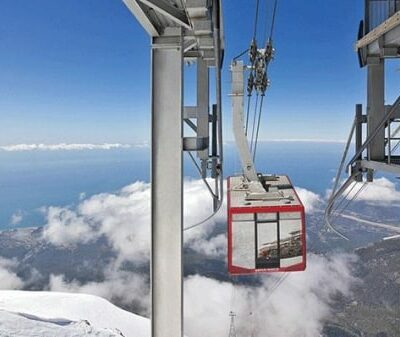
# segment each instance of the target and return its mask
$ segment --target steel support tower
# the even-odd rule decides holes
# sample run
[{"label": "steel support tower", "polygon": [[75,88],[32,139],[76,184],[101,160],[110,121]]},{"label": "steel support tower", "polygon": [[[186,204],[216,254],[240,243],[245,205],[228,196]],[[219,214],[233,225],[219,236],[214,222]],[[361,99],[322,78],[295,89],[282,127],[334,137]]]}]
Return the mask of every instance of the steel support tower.
[{"label": "steel support tower", "polygon": [[[207,177],[215,179],[215,187],[208,186],[214,200],[215,211],[222,204],[222,137],[221,114],[221,67],[223,51],[223,33],[221,0],[122,0],[151,37],[151,224],[151,271],[152,337],[183,337],[183,253],[183,152],[188,151],[205,182]],[[184,106],[184,86],[185,82],[184,69],[186,62],[197,63],[197,106]],[[215,70],[216,101],[211,110],[209,96],[210,68]],[[193,135],[186,136],[188,129]],[[191,153],[197,153],[197,160]]]},{"label": "steel support tower", "polygon": [[[385,63],[386,59],[400,58],[400,0],[365,0],[365,18],[361,21],[358,39],[356,43],[356,50],[359,56],[360,66],[367,68],[367,103],[366,114],[362,116],[362,105],[356,105],[356,139],[360,139],[356,148],[357,155],[352,165],[356,170],[368,171],[368,180],[372,182],[374,170],[400,174],[400,155],[393,152],[393,146],[398,140],[400,116],[400,95],[394,103],[385,105]],[[364,144],[362,134],[362,124],[367,126],[367,134]],[[366,155],[362,156],[365,149]]]},{"label": "steel support tower", "polygon": [[[359,59],[360,67],[367,69],[367,104],[364,114],[362,104],[356,104],[355,118],[333,191],[325,213],[327,225],[332,228],[329,219],[335,203],[355,181],[360,182],[365,181],[372,182],[374,178],[374,172],[379,171],[394,174],[400,177],[400,96],[391,104],[385,104],[385,62],[389,59],[400,58],[400,0],[365,0],[365,15],[359,26],[358,38],[355,47]],[[339,187],[340,174],[353,136],[355,136],[355,154],[347,164],[349,176],[346,182]],[[363,136],[363,128],[367,133]]]}]

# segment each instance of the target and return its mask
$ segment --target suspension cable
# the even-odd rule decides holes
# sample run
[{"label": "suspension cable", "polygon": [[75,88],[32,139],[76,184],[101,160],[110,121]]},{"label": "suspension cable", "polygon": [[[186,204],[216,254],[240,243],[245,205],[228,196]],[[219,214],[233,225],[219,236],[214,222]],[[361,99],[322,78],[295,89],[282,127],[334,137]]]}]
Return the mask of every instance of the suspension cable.
[{"label": "suspension cable", "polygon": [[250,152],[252,152],[254,139],[255,131],[256,122],[257,116],[258,106],[259,94],[257,91],[256,100],[254,111],[254,117],[252,127],[251,143],[250,148]]},{"label": "suspension cable", "polygon": [[333,197],[337,189],[340,179],[340,177],[342,174],[345,163],[348,153],[351,142],[352,139],[354,134],[357,122],[355,118],[353,124],[354,125],[352,125],[345,148],[337,173],[335,179],[334,187],[333,188],[330,199]]},{"label": "suspension cable", "polygon": [[274,30],[275,24],[275,20],[277,8],[278,0],[275,0],[273,14],[271,28],[270,34],[270,38],[272,41]]},{"label": "suspension cable", "polygon": [[[337,219],[341,214],[343,214],[348,207],[352,202],[356,200],[361,193],[366,187],[367,186],[367,182],[363,182],[363,183],[356,193],[354,194],[352,198],[347,200],[347,202],[342,208],[340,211],[335,212],[333,219],[332,219],[333,221]],[[357,182],[353,185],[352,191],[354,188],[354,187],[358,185]],[[345,197],[345,198],[341,200],[346,200],[347,197]],[[349,192],[348,195],[350,194]]]},{"label": "suspension cable", "polygon": [[265,299],[264,301],[267,301],[281,285],[286,281],[290,274],[288,273],[283,273],[283,274],[273,286],[269,292],[269,293]]},{"label": "suspension cable", "polygon": [[[342,209],[333,217],[332,221],[336,221],[344,212],[347,208],[353,201],[357,199],[357,198],[366,187],[367,186],[367,182],[364,182],[363,184],[354,196],[349,200],[348,201]],[[349,241],[349,238],[342,233],[336,231],[336,234],[338,234],[344,238]]]},{"label": "suspension cable", "polygon": [[256,9],[255,20],[254,27],[253,40],[256,40],[257,28],[258,23],[259,9],[259,0],[257,0],[256,3]]},{"label": "suspension cable", "polygon": [[249,52],[249,48],[248,48],[233,58],[234,61],[238,59],[244,55],[248,52]]},{"label": "suspension cable", "polygon": [[270,29],[269,36],[267,35],[268,29],[267,21],[265,25],[264,36],[264,45],[265,45],[269,42],[267,41],[271,41],[273,36],[275,23],[275,20],[277,9],[278,0],[275,0],[274,3],[272,18]]},{"label": "suspension cable", "polygon": [[337,213],[336,211],[338,210],[347,199],[357,185],[356,181],[354,181],[351,188],[347,191],[346,195],[342,195],[342,197],[341,199],[333,209],[331,212],[331,214]]},{"label": "suspension cable", "polygon": [[217,197],[216,195],[207,181],[206,178],[203,177],[202,172],[200,167],[196,161],[191,151],[189,151],[187,152],[193,163],[198,172],[204,183],[211,195],[214,199]]},{"label": "suspension cable", "polygon": [[256,154],[257,150],[257,146],[259,133],[261,118],[262,111],[263,105],[263,101],[265,96],[264,93],[261,97],[260,107],[258,116],[258,120],[256,133],[254,147],[253,158],[253,162],[255,162]]},{"label": "suspension cable", "polygon": [[218,213],[222,206],[223,202],[220,201],[216,210],[206,218],[200,222],[197,223],[192,225],[189,225],[183,228],[183,231],[191,230],[192,229],[202,225],[211,219]]},{"label": "suspension cable", "polygon": [[[256,120],[256,116],[254,116],[253,131],[252,133],[250,151],[253,152],[253,163],[256,157],[258,140],[261,121],[262,112],[264,96],[265,96],[265,91],[268,85],[267,70],[269,63],[273,56],[272,38],[274,30],[277,7],[278,0],[275,0],[274,5],[270,30],[270,34],[267,45],[267,32],[268,26],[266,21],[265,28],[265,48],[264,55],[260,57],[262,57],[264,64],[264,72],[262,82],[261,97],[262,95],[258,115],[258,120],[256,124]],[[254,132],[255,124],[256,126],[256,132],[254,136]],[[256,108],[255,115],[257,112]]]},{"label": "suspension cable", "polygon": [[232,283],[231,281],[232,288],[230,302],[230,312],[235,311],[235,303],[236,297],[235,299],[236,292],[237,276],[233,275],[232,277],[231,275]]},{"label": "suspension cable", "polygon": [[364,189],[367,187],[367,181],[365,181],[360,188],[356,193],[347,203],[342,209],[339,213],[340,214],[344,213],[344,212],[352,202],[356,200]]},{"label": "suspension cable", "polygon": [[328,201],[327,206],[325,210],[324,218],[327,229],[332,231],[337,235],[341,237],[346,240],[349,240],[346,236],[339,231],[331,224],[330,220],[332,208],[333,208],[335,204],[335,200],[346,192],[346,191],[351,185],[354,181],[356,177],[356,176],[355,172],[349,177],[347,179],[337,191]]},{"label": "suspension cable", "polygon": [[[366,180],[357,192],[346,204],[342,209],[340,212],[338,212],[332,220],[334,221],[335,220],[346,210],[350,203],[357,199],[358,197],[361,193],[366,187],[367,186],[367,182]],[[330,229],[336,234],[344,239],[349,241],[349,238],[345,235],[333,227],[330,223],[330,219],[331,215],[327,215],[329,216],[326,216],[326,223],[329,229]],[[350,180],[352,177],[349,178],[349,179]]]},{"label": "suspension cable", "polygon": [[[332,225],[330,220],[332,213],[338,209],[346,199],[348,195],[354,188],[356,184],[354,184],[350,191],[348,189],[354,181],[356,175],[354,174],[350,177],[348,179],[341,188],[337,191],[339,184],[340,178],[342,174],[345,163],[356,126],[356,120],[355,118],[346,143],[345,150],[342,157],[335,179],[335,181],[330,198],[328,199],[328,203],[325,212],[325,221],[326,227],[332,231],[337,235],[345,240],[349,240],[346,236],[339,231]],[[333,209],[335,205],[335,200],[343,194],[346,190],[348,191],[346,195],[341,200],[337,206]]]}]

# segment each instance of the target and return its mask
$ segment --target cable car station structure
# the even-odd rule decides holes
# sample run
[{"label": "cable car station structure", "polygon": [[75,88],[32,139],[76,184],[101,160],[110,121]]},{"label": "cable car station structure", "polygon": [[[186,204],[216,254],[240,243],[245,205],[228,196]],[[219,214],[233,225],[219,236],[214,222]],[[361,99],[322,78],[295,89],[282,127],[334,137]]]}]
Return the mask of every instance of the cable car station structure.
[{"label": "cable car station structure", "polygon": [[[347,237],[335,229],[332,223],[333,215],[340,215],[343,209],[362,192],[368,182],[373,182],[375,172],[380,171],[400,176],[400,154],[398,150],[400,146],[400,96],[391,104],[385,104],[385,60],[400,57],[400,0],[365,0],[365,15],[359,26],[358,40],[355,45],[355,49],[358,55],[360,67],[367,69],[367,105],[365,111],[360,103],[355,106],[355,117],[341,163],[338,170],[334,187],[325,212],[325,219],[328,227],[339,235],[347,239]],[[353,135],[355,139],[355,154],[347,164],[349,176],[345,182],[340,186],[340,178],[344,167]],[[342,209],[340,209],[346,198],[350,198]],[[359,186],[351,198],[349,194],[355,190],[355,186]],[[364,125],[366,130],[366,135],[363,134]]]}]

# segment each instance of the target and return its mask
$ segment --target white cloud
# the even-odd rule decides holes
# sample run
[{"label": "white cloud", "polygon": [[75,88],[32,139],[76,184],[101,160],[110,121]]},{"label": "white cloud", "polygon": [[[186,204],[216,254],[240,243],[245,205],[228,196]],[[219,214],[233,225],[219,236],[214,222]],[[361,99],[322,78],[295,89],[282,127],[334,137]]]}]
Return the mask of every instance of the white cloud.
[{"label": "white cloud", "polygon": [[81,293],[95,295],[110,300],[115,300],[126,305],[130,305],[134,303],[142,309],[142,313],[148,314],[149,304],[149,286],[147,278],[139,274],[132,272],[121,270],[118,262],[114,261],[105,267],[104,274],[104,280],[96,282],[90,282],[82,284],[75,280],[67,282],[64,275],[50,275],[49,286],[48,285],[49,291],[77,293]]},{"label": "white cloud", "polygon": [[219,235],[212,237],[208,240],[194,240],[190,247],[197,252],[202,253],[209,256],[216,257],[223,257],[226,255],[227,247],[227,238],[225,234],[219,234]]},{"label": "white cloud", "polygon": [[314,213],[314,212],[320,204],[322,202],[321,197],[317,194],[304,188],[296,187],[296,191],[298,195],[304,206],[306,212],[309,213]]},{"label": "white cloud", "polygon": [[340,140],[334,139],[309,139],[303,138],[297,139],[291,138],[293,139],[288,138],[290,139],[269,139],[261,140],[259,141],[266,142],[292,142],[299,143],[297,142],[314,143],[346,143],[346,140],[344,139]]},{"label": "white cloud", "polygon": [[99,233],[95,232],[87,220],[76,212],[63,207],[49,207],[46,211],[47,223],[44,228],[43,235],[44,238],[53,244],[62,246],[67,245],[73,245],[79,243],[86,243],[95,240],[99,237]]},{"label": "white cloud", "polygon": [[10,220],[10,224],[14,226],[15,226],[21,223],[23,219],[23,214],[21,210],[19,210],[11,216]]},{"label": "white cloud", "polygon": [[[359,194],[358,192],[362,187],[364,183],[358,182],[351,184],[344,193],[347,197],[347,199],[352,199],[358,193],[356,200],[360,201],[364,201],[371,204],[377,204],[381,206],[390,205],[400,202],[400,192],[396,188],[396,184],[385,177],[374,179],[374,182],[368,182],[363,190]],[[327,190],[326,196],[330,198],[331,191],[333,190]]]},{"label": "white cloud", "polygon": [[[1,150],[9,152],[34,151],[48,151],[71,150],[108,150],[122,148],[128,148],[132,147],[131,145],[118,143],[112,144],[107,143],[101,144],[71,144],[61,143],[59,144],[19,144],[3,146],[0,146]],[[139,144],[138,146],[140,147],[143,145]]]},{"label": "white cloud", "polygon": [[16,275],[15,270],[17,266],[17,262],[14,260],[7,259],[0,257],[0,289],[3,290],[11,290],[22,289],[24,285],[24,283],[21,278],[20,278]]},{"label": "white cloud", "polygon": [[[100,236],[105,236],[113,248],[119,255],[121,261],[126,260],[137,262],[142,262],[149,259],[150,235],[150,183],[136,182],[115,193],[104,193],[93,196],[83,201],[74,209],[62,207],[48,207],[45,211],[47,222],[44,227],[43,237],[54,245],[73,245],[97,240]],[[204,186],[202,181],[196,180],[190,180],[185,182],[185,224],[189,226],[197,223],[207,218],[212,212],[212,202],[208,191]],[[219,254],[224,247],[223,238],[215,238],[208,242],[208,238],[214,229],[217,222],[226,221],[226,209],[224,206],[216,216],[198,227],[185,232],[185,244],[203,253],[212,255]]]},{"label": "white cloud", "polygon": [[[368,185],[363,192],[359,194],[358,199],[369,202],[375,202],[380,204],[389,203],[396,203],[400,202],[400,191],[397,191],[395,183],[391,182],[386,178],[379,178],[374,180],[374,182],[366,184]],[[349,196],[350,199],[358,189],[356,187]]]},{"label": "white cloud", "polygon": [[259,335],[257,336],[314,337],[320,335],[324,323],[332,314],[331,306],[337,293],[348,295],[355,280],[351,275],[351,263],[355,261],[353,256],[345,255],[336,255],[330,258],[310,254],[307,268],[305,272],[292,273],[276,288],[280,275],[260,277],[262,285],[255,287],[242,286],[218,281],[197,275],[189,277],[185,283],[185,317],[186,335],[193,337],[208,335],[214,336],[228,335],[229,327],[229,313],[232,309],[236,314],[236,328],[239,335],[244,336]]},{"label": "white cloud", "polygon": [[[215,237],[210,237],[217,223],[223,223],[225,226],[227,219],[227,215],[226,202],[224,202],[219,211],[212,218],[208,219],[213,211],[212,210],[212,200],[209,192],[205,186],[202,180],[188,180],[185,182],[184,213],[184,219],[185,227],[189,227],[202,222],[207,219],[204,223],[194,228],[184,232],[185,245],[201,253],[212,256],[216,256],[220,255],[221,251],[225,246],[225,242],[223,242],[223,236]],[[226,182],[224,185],[224,201],[226,201]]]}]

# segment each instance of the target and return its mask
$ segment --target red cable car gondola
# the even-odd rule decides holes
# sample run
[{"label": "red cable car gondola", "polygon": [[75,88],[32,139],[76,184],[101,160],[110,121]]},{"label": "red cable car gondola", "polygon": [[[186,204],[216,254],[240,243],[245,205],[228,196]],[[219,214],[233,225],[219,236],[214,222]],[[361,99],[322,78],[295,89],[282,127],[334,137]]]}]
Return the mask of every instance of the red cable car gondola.
[{"label": "red cable car gondola", "polygon": [[247,274],[259,272],[282,271],[301,271],[305,269],[306,263],[306,241],[304,208],[296,192],[287,176],[266,176],[260,177],[266,192],[261,198],[252,200],[243,181],[243,176],[229,177],[228,184],[228,266],[230,274]]}]

